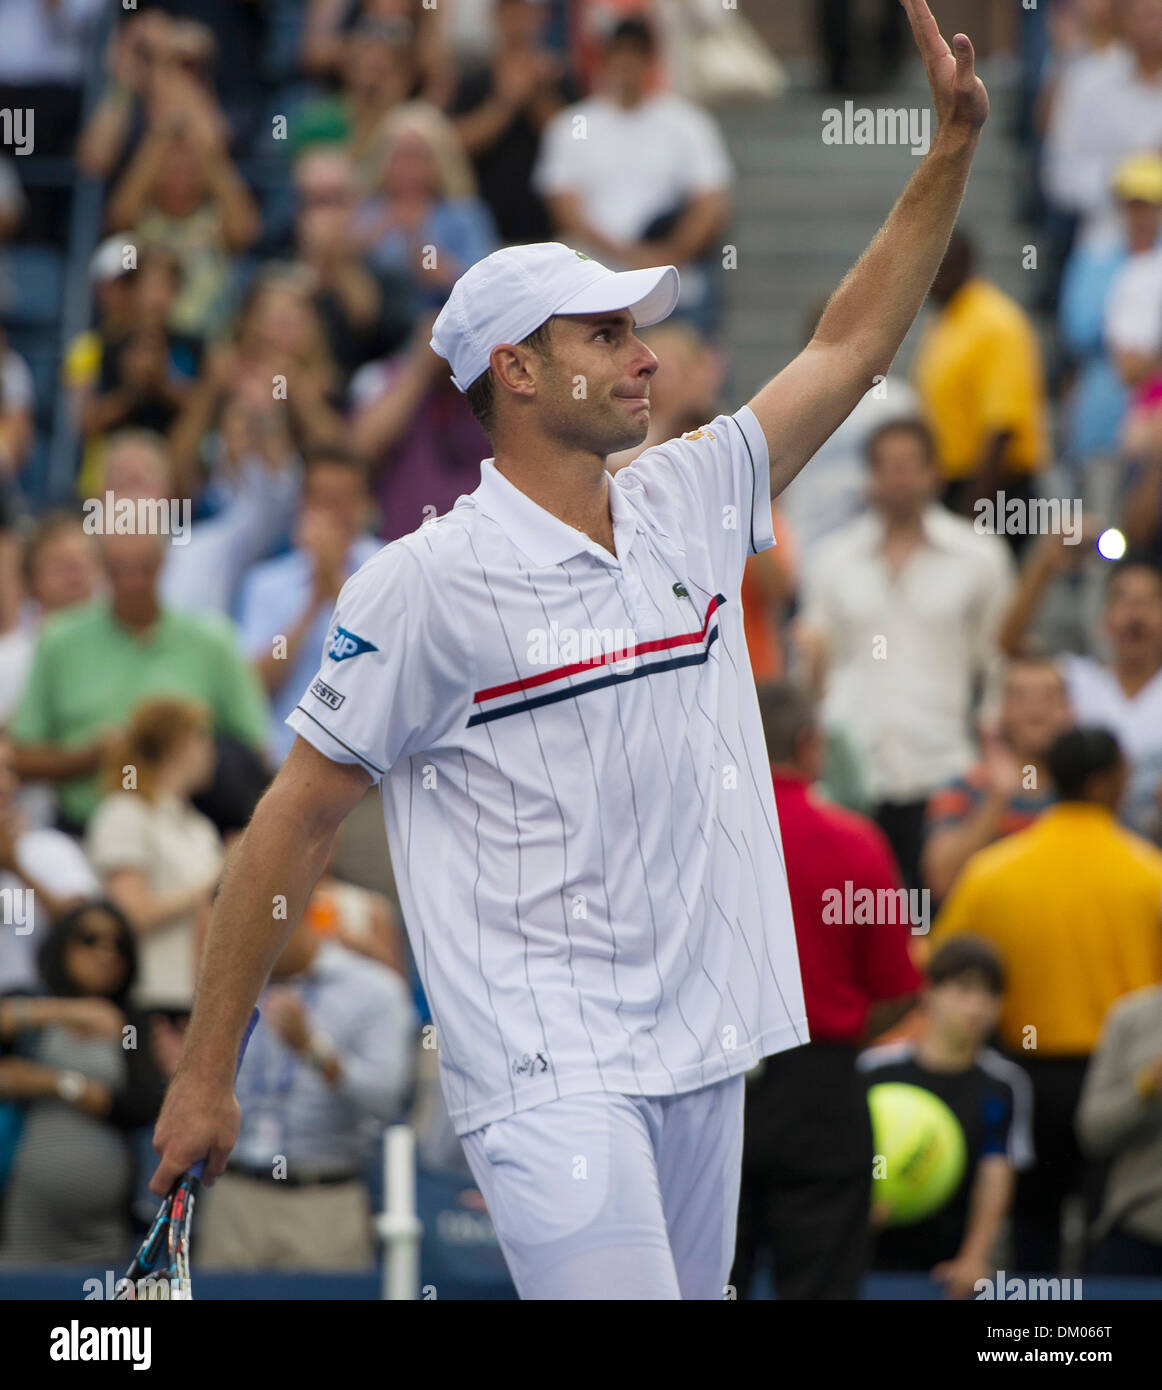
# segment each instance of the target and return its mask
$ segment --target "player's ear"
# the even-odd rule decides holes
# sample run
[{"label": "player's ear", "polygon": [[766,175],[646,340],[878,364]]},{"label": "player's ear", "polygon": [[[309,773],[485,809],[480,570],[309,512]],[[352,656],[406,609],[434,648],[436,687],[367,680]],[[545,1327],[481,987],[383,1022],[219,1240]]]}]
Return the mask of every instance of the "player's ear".
[{"label": "player's ear", "polygon": [[517,395],[528,397],[535,395],[537,383],[532,369],[534,354],[526,348],[504,343],[494,348],[490,356],[490,364],[498,388],[510,391]]}]

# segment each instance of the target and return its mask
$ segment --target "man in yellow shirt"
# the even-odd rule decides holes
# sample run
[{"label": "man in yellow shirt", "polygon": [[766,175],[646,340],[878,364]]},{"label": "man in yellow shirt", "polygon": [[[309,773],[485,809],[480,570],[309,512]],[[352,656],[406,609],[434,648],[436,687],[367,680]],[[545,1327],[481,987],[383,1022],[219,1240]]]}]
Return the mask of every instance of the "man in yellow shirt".
[{"label": "man in yellow shirt", "polygon": [[1060,799],[1027,829],[974,855],[955,883],[933,927],[936,940],[967,931],[989,939],[1001,954],[1008,985],[999,1026],[1000,1040],[1028,1072],[1033,1082],[1035,1167],[1019,1177],[1014,1226],[1017,1259],[1021,1270],[1052,1274],[1059,1268],[1061,1204],[1065,1197],[1086,1187],[1087,1177],[1074,1132],[1074,1119],[1089,1055],[1095,1049],[1106,1011],[1123,995],[1162,981],[1162,852],[1119,826],[1115,814],[1127,784],[1127,767],[1115,737],[1103,728],[1076,728],[1058,737],[1046,759]]},{"label": "man in yellow shirt", "polygon": [[[914,365],[914,380],[936,439],[945,486],[944,501],[951,509],[972,518],[977,498],[1029,500],[1031,479],[1047,462],[1049,451],[1047,402],[1040,348],[1033,325],[1020,305],[975,273],[973,245],[964,232],[957,229],[930,292],[938,313],[920,342]],[[1009,533],[1013,542],[1023,537]]]}]

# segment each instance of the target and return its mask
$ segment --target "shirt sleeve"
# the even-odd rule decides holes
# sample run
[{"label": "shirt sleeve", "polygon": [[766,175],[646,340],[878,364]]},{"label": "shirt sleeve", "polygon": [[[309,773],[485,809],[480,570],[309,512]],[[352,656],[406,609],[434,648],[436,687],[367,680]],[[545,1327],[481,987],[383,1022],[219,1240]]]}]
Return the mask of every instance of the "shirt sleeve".
[{"label": "shirt sleeve", "polygon": [[143,822],[139,810],[140,800],[132,794],[116,794],[103,801],[93,815],[86,834],[86,847],[89,860],[96,872],[103,877],[118,870],[131,869],[148,870],[152,857],[143,835]]},{"label": "shirt sleeve", "polygon": [[345,583],[333,613],[319,672],[287,719],[288,726],[333,762],[362,765],[376,783],[396,761],[432,747],[448,730],[466,722],[474,686],[467,653],[471,650],[466,634],[460,632],[446,603],[440,603],[431,575],[407,543],[398,542],[382,549]]},{"label": "shirt sleeve", "polygon": [[760,424],[748,406],[733,415],[719,415],[707,426],[645,451],[634,463],[614,474],[613,485],[620,487],[655,518],[660,528],[679,541],[699,537],[707,546],[719,585],[732,594],[740,593],[746,558],[774,546],[767,443]]},{"label": "shirt sleeve", "polygon": [[59,897],[92,896],[98,892],[100,886],[88,861],[79,845],[67,835],[55,830],[47,830],[20,837],[17,842],[16,851],[20,866],[34,878],[41,882]]}]

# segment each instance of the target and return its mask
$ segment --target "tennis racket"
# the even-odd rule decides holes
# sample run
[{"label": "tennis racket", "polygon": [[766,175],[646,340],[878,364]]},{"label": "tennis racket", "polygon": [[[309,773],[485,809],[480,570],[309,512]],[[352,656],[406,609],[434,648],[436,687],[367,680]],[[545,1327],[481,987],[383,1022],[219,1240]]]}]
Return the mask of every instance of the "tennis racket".
[{"label": "tennis racket", "polygon": [[[189,1250],[193,1212],[206,1160],[201,1158],[179,1177],[162,1203],[156,1216],[125,1276],[119,1283],[114,1295],[116,1300],[163,1299],[188,1301],[192,1299]],[[250,1037],[259,1019],[259,1011],[254,1009],[241,1043],[235,1074],[236,1079]]]}]

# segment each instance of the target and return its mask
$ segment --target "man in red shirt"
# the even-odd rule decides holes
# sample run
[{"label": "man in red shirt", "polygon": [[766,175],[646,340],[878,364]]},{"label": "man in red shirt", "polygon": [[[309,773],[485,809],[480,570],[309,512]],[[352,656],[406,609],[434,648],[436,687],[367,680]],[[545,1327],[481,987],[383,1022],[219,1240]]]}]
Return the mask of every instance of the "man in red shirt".
[{"label": "man in red shirt", "polygon": [[[745,1299],[758,1265],[770,1261],[779,1299],[855,1298],[868,1261],[873,1147],[865,1084],[854,1065],[860,1046],[886,1029],[908,1009],[921,980],[907,953],[913,918],[900,908],[902,880],[885,836],[871,821],[826,802],[811,790],[822,770],[823,738],[808,697],[789,682],[761,687],[759,697],[773,779],[795,923],[811,1043],[770,1058],[748,1081],[739,1225],[732,1285]],[[876,904],[871,911],[850,908],[864,903]]]}]

